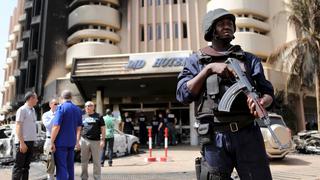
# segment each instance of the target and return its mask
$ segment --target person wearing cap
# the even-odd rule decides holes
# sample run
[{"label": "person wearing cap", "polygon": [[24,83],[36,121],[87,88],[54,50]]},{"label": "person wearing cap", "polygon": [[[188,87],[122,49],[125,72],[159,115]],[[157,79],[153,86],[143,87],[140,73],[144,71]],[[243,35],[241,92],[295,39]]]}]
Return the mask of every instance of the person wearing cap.
[{"label": "person wearing cap", "polygon": [[16,127],[15,132],[16,155],[15,160],[12,172],[12,180],[28,179],[29,175],[30,164],[32,159],[33,154],[34,142],[37,138],[36,125],[37,116],[34,108],[37,104],[38,100],[36,92],[27,92],[24,97],[25,104],[18,109],[16,113]]},{"label": "person wearing cap", "polygon": [[44,153],[47,157],[47,166],[48,180],[53,180],[54,178],[55,163],[54,162],[53,154],[51,151],[51,131],[53,124],[53,120],[56,110],[56,109],[59,104],[57,99],[52,99],[49,104],[50,110],[46,112],[42,115],[42,121],[46,129],[46,138],[44,146]]},{"label": "person wearing cap", "polygon": [[105,145],[101,153],[101,157],[100,158],[101,162],[101,166],[104,166],[105,157],[105,153],[108,148],[108,165],[111,166],[112,166],[113,161],[112,161],[114,142],[114,138],[115,124],[117,120],[116,119],[113,115],[111,110],[107,108],[106,113],[106,114],[103,118],[105,125],[106,132],[105,135]]},{"label": "person wearing cap", "polygon": [[70,90],[65,90],[61,92],[62,104],[58,106],[53,119],[53,124],[51,132],[51,150],[54,154],[55,163],[56,167],[56,180],[74,180],[74,152],[75,146],[78,150],[80,148],[79,143],[79,139],[77,139],[77,135],[80,134],[82,123],[82,112],[79,107],[72,103],[72,94]]},{"label": "person wearing cap", "polygon": [[93,162],[93,176],[95,180],[101,180],[101,167],[100,156],[102,148],[105,146],[105,124],[103,118],[99,114],[95,112],[95,104],[91,101],[87,101],[85,104],[85,113],[82,117],[82,121],[81,144],[81,168],[82,166],[81,179],[84,180],[88,180],[88,164],[91,157]]},{"label": "person wearing cap", "polygon": [[248,52],[242,50],[240,46],[231,44],[236,30],[235,16],[226,10],[221,8],[210,11],[206,14],[203,23],[204,39],[213,44],[203,48],[188,58],[182,72],[179,74],[176,94],[177,100],[183,103],[188,103],[195,102],[195,114],[197,121],[195,127],[199,135],[202,152],[202,158],[196,159],[197,166],[202,168],[196,168],[197,178],[202,180],[223,179],[229,179],[235,167],[239,175],[240,179],[251,179],[268,180],[272,179],[263,139],[259,126],[254,121],[256,114],[255,105],[251,99],[247,97],[244,93],[240,93],[235,99],[230,112],[220,112],[217,108],[221,98],[227,89],[235,83],[235,79],[233,73],[229,70],[225,61],[231,57],[238,59],[248,78],[252,84],[261,95],[259,103],[266,108],[272,104],[274,96],[274,92],[272,84],[266,80],[260,58]]}]

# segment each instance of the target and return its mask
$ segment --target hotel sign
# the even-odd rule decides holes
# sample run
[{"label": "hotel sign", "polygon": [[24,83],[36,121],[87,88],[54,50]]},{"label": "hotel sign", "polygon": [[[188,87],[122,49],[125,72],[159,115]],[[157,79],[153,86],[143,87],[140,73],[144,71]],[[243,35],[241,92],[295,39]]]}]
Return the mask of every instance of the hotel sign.
[{"label": "hotel sign", "polygon": [[186,60],[190,55],[192,51],[188,51],[186,52],[182,52],[176,53],[170,52],[165,53],[141,54],[134,56],[130,56],[128,63],[124,68],[129,69],[136,70],[138,74],[139,73],[138,71],[159,71],[180,71],[185,64]]}]

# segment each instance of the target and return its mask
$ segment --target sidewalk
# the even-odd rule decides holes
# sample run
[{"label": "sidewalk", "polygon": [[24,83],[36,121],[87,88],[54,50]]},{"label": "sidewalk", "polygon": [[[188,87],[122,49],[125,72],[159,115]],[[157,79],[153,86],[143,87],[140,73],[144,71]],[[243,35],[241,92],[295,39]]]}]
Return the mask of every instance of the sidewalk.
[{"label": "sidewalk", "polygon": [[[145,180],[143,179],[154,180],[159,180],[159,178],[162,180],[172,179],[177,180],[195,180],[194,163],[194,159],[200,155],[199,151],[199,147],[187,146],[170,146],[168,153],[168,162],[162,162],[159,161],[155,162],[146,162],[146,158],[150,155],[147,150],[143,153],[136,155],[126,156],[128,157],[115,158],[113,161],[113,166],[109,167],[106,162],[104,167],[102,167],[102,179],[115,180],[134,180],[138,179]],[[153,157],[159,158],[164,156],[164,149],[153,149]],[[81,165],[78,163],[76,163],[75,168],[76,179],[80,179],[81,169]],[[92,163],[89,166],[89,173],[92,177]]]}]

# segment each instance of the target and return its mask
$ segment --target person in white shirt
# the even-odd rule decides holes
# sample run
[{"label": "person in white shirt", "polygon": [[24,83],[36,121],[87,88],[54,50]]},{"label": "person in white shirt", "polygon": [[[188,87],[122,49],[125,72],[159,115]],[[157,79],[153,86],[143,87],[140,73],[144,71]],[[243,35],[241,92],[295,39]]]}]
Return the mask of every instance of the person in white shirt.
[{"label": "person in white shirt", "polygon": [[36,124],[37,118],[34,106],[36,106],[38,101],[37,94],[31,91],[26,93],[24,98],[26,103],[18,109],[16,113],[16,122],[15,141],[17,153],[16,152],[15,162],[12,171],[12,180],[18,180],[22,179],[27,180],[29,176],[29,172],[31,160],[33,155],[34,143],[37,139]]},{"label": "person in white shirt", "polygon": [[51,138],[50,140],[51,131],[53,124],[53,120],[55,113],[56,109],[59,104],[57,99],[52,99],[49,104],[50,108],[50,110],[44,113],[42,117],[42,121],[46,129],[46,140],[44,146],[44,154],[47,155],[47,168],[48,178],[49,180],[53,180],[54,179],[54,175],[55,165],[53,156],[51,153]]}]

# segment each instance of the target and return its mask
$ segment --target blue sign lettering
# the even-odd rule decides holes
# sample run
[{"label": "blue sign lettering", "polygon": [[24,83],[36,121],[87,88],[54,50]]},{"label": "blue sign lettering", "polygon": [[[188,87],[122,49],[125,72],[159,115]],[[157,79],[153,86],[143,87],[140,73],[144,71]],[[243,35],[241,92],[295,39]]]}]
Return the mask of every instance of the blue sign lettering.
[{"label": "blue sign lettering", "polygon": [[176,58],[157,58],[155,62],[152,67],[173,67],[184,66],[186,58],[187,57],[180,57]]},{"label": "blue sign lettering", "polygon": [[140,69],[144,67],[145,65],[145,61],[143,60],[130,60],[127,65],[126,68],[129,69]]}]

